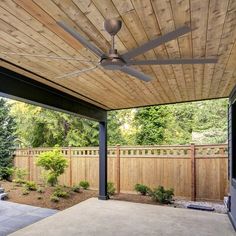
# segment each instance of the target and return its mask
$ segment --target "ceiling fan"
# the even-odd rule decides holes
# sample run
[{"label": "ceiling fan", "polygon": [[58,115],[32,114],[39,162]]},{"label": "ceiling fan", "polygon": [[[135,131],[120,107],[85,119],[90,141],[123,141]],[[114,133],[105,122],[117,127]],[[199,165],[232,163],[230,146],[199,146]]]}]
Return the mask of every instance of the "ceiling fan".
[{"label": "ceiling fan", "polygon": [[[62,78],[80,74],[80,73],[95,69],[99,66],[106,70],[117,70],[123,72],[127,74],[135,77],[138,79],[146,82],[151,80],[151,77],[131,67],[133,65],[159,65],[182,64],[200,64],[217,63],[217,58],[186,59],[178,58],[180,59],[164,59],[142,60],[134,60],[133,58],[146,52],[158,46],[168,42],[177,38],[178,37],[190,32],[192,31],[188,26],[184,26],[166,34],[154,39],[147,42],[140,46],[125,53],[120,55],[115,47],[115,37],[117,33],[118,33],[122,26],[122,22],[119,20],[113,19],[105,20],[104,25],[105,30],[111,35],[111,46],[107,54],[97,47],[92,44],[76,31],[65,23],[61,21],[57,23],[59,26],[76,39],[84,46],[94,53],[100,58],[100,62],[95,62],[91,60],[86,60],[74,58],[64,58],[52,56],[43,56],[49,58],[56,59],[75,60],[87,62],[96,63],[96,65],[90,68],[73,72],[56,78]],[[34,56],[42,57],[42,55],[31,55]],[[30,56],[30,54],[20,54],[22,55],[26,55]],[[16,53],[10,53],[13,54],[18,54]]]}]

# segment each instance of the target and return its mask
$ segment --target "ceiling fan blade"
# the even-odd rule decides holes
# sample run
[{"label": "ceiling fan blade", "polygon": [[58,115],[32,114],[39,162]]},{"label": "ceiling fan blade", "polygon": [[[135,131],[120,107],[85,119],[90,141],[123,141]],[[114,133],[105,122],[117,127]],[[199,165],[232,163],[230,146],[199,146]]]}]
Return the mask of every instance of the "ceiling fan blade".
[{"label": "ceiling fan blade", "polygon": [[50,59],[55,60],[72,60],[84,62],[98,63],[98,61],[83,59],[81,59],[76,57],[72,58],[74,57],[68,57],[52,56],[48,55],[34,54],[19,53],[9,52],[0,52],[0,56],[1,54],[6,55],[15,55],[29,57],[34,57]]},{"label": "ceiling fan blade", "polygon": [[208,64],[217,63],[218,59],[216,58],[212,58],[192,59],[183,59],[179,58],[181,59],[166,59],[148,60],[141,60],[139,61],[131,60],[127,62],[127,65],[162,65],[179,64]]},{"label": "ceiling fan blade", "polygon": [[98,66],[97,64],[96,66],[89,68],[81,70],[77,70],[73,72],[60,76],[56,77],[56,79],[60,79],[68,77],[74,77],[82,73],[96,69]]},{"label": "ceiling fan blade", "polygon": [[61,27],[68,33],[75,38],[84,46],[89,49],[93,52],[98,56],[100,57],[105,54],[102,50],[92,44],[86,39],[82,36],[76,31],[73,28],[69,26],[64,22],[61,21],[56,23]]},{"label": "ceiling fan blade", "polygon": [[151,78],[143,73],[133,68],[127,66],[123,66],[120,70],[123,72],[124,72],[139,79],[139,80],[143,80],[143,81],[147,82],[151,80]]},{"label": "ceiling fan blade", "polygon": [[191,31],[191,30],[192,29],[187,26],[183,26],[183,27],[168,33],[155,39],[151,40],[144,44],[123,54],[122,57],[123,58],[126,60],[133,58],[150,50],[160,45],[177,38],[178,37],[183,35]]}]

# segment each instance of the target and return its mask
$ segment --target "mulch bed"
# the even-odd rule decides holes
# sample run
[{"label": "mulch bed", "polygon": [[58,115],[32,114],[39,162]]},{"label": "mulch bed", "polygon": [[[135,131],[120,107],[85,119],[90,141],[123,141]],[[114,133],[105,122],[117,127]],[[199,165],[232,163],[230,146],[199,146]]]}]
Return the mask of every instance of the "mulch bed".
[{"label": "mulch bed", "polygon": [[111,199],[125,201],[140,203],[150,204],[155,205],[161,205],[160,203],[153,201],[151,197],[150,196],[146,196],[138,194],[134,194],[122,193],[118,194],[120,195],[115,195],[111,197]]},{"label": "mulch bed", "polygon": [[[39,193],[36,191],[32,191],[27,195],[23,195],[22,193],[24,188],[15,186],[15,184],[11,182],[0,181],[0,185],[5,189],[5,192],[7,192],[9,197],[8,200],[12,202],[30,205],[40,207],[55,209],[59,210],[63,210],[81,202],[88,199],[92,197],[96,197],[98,196],[98,192],[93,190],[81,190],[81,193],[70,192],[70,197],[66,198],[60,198],[60,201],[57,203],[51,201],[50,198],[55,188],[55,187],[40,187],[44,189],[45,193]],[[62,187],[63,190],[69,192],[71,189],[68,187]],[[38,197],[42,197],[39,200]]]}]

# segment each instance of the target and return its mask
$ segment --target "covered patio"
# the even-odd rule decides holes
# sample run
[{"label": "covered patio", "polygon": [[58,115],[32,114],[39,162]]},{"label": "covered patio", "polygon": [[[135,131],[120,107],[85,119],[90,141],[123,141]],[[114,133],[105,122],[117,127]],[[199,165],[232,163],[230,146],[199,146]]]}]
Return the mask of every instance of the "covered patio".
[{"label": "covered patio", "polygon": [[[230,98],[229,115],[229,142],[231,201],[229,208],[231,221],[236,226],[236,163],[235,159],[236,89],[236,72],[236,0],[181,1],[173,0],[169,1],[113,0],[49,0],[5,0],[0,2],[0,95],[95,120],[100,123],[99,147],[99,199],[107,200],[107,112],[119,109],[220,98]],[[210,226],[214,224],[213,235],[233,235],[233,231],[226,216],[183,210],[109,201],[105,202],[92,199],[58,214],[24,230],[16,235],[34,235],[48,229],[47,235],[65,234],[77,235],[76,230],[87,235],[85,231],[100,229],[101,234],[118,235],[123,226],[127,233],[132,235],[136,229],[144,235],[146,230],[152,235],[157,235],[159,230],[164,236],[179,231],[179,235],[193,234],[196,228],[195,235],[209,235]],[[103,27],[104,21],[110,18],[122,21],[123,26],[115,37],[115,43]],[[51,221],[55,227],[56,233],[49,228]],[[93,218],[98,227],[90,227]],[[142,228],[143,220],[150,228]],[[79,210],[78,217],[84,217],[76,221]],[[91,231],[92,236],[96,232]],[[117,223],[116,227],[111,226]],[[147,216],[142,211],[147,212]]]},{"label": "covered patio", "polygon": [[68,235],[74,236],[79,235],[114,236],[119,235],[130,236],[135,235],[154,236],[158,235],[173,236],[171,235],[180,236],[186,235],[199,236],[214,236],[232,236],[236,234],[226,214],[212,213],[208,212],[180,209],[169,207],[159,206],[111,200],[109,201],[100,201],[95,198],[92,198],[79,204],[41,221],[31,225],[12,234],[12,236],[32,236],[30,235],[40,236],[46,234],[49,236],[59,235],[57,236]]}]

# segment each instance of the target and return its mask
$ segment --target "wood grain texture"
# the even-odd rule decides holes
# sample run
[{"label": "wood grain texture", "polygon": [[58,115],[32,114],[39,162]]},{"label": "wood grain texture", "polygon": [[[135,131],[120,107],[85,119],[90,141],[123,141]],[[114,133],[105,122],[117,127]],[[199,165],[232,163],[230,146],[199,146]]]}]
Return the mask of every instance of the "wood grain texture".
[{"label": "wood grain texture", "polygon": [[[64,91],[92,102],[108,110],[115,109],[172,103],[223,97],[227,97],[236,83],[236,1],[232,0],[144,0],[31,0],[0,0],[0,58],[4,59],[46,78],[50,81],[50,86],[60,88]],[[153,80],[147,84],[121,72],[108,71],[100,68],[72,77],[61,79],[56,77],[93,66],[93,63],[68,60],[55,60],[13,55],[6,55],[1,52],[10,52],[36,54],[64,57],[75,57],[79,59],[87,59],[99,61],[98,57],[84,47],[76,40],[56,24],[57,21],[64,21],[79,32],[85,38],[105,52],[107,52],[111,44],[111,38],[103,28],[103,21],[109,18],[116,18],[122,20],[123,26],[115,39],[115,45],[120,54],[124,53],[148,41],[185,25],[193,28],[191,32],[134,58],[142,60],[160,58],[208,58],[219,57],[219,62],[214,65],[176,65],[134,66],[139,70],[149,75]],[[31,78],[48,84],[49,82],[32,74]],[[9,67],[19,72],[19,68],[1,62],[1,66]]]}]

